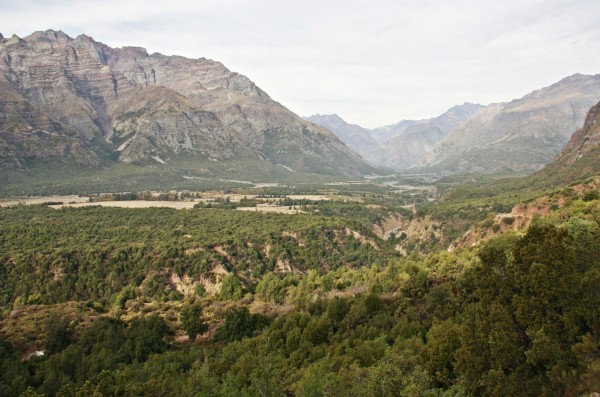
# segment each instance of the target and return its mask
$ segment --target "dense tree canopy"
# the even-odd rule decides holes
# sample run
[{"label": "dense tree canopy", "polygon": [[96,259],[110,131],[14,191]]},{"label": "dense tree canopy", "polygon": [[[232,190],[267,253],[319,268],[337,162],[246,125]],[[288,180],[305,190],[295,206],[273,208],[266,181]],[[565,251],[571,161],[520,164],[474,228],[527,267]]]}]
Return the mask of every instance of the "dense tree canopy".
[{"label": "dense tree canopy", "polygon": [[[600,243],[600,201],[588,196],[533,222],[525,233],[507,233],[471,249],[401,257],[392,246],[351,220],[310,215],[280,216],[211,209],[175,210],[128,210],[92,208],[56,211],[45,208],[14,208],[0,211],[2,319],[0,323],[0,395],[86,396],[90,395],[273,396],[582,396],[600,390]],[[27,357],[24,350],[34,345],[46,350],[44,357]],[[43,336],[29,338],[39,324]],[[177,341],[185,332],[191,341]],[[195,339],[208,330],[208,337]]]}]

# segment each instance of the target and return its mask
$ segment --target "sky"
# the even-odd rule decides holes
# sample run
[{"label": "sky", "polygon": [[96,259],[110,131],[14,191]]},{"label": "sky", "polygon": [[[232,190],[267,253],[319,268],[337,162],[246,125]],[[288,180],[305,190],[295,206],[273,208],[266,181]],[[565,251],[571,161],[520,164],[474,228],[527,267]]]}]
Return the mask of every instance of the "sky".
[{"label": "sky", "polygon": [[453,106],[467,102],[486,104],[519,98],[532,91],[552,84],[574,73],[600,74],[600,5],[598,0],[507,0],[500,1],[394,0],[305,0],[299,1],[277,0],[86,0],[0,0],[0,32],[6,37],[16,34],[21,37],[40,30],[61,30],[73,37],[83,33],[112,47],[141,46],[152,52],[220,61],[231,70],[247,76],[276,100],[301,116],[336,113],[349,122],[370,128],[391,124],[404,119],[419,119],[437,116]]}]

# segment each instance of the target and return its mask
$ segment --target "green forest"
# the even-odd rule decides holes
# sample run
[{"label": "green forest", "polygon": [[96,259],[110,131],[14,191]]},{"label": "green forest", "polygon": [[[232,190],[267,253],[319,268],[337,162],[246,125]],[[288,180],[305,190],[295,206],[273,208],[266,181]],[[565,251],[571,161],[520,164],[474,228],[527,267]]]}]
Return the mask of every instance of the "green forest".
[{"label": "green forest", "polygon": [[[468,226],[489,227],[494,213],[510,211],[510,205],[474,197],[418,209],[416,215],[398,208],[398,204],[383,196],[358,203],[336,201],[317,203],[286,201],[285,205],[305,205],[306,213],[291,215],[235,211],[227,206],[184,210],[105,208],[96,207],[52,209],[45,206],[17,206],[0,210],[0,396],[541,396],[587,396],[600,388],[600,195],[597,190],[569,190],[569,197],[521,230],[505,230],[475,246],[446,250],[450,237],[417,246],[404,254],[395,249],[403,235],[383,240],[372,229],[393,212],[405,217],[430,216],[451,236],[459,236]],[[513,223],[503,220],[505,229]]]}]

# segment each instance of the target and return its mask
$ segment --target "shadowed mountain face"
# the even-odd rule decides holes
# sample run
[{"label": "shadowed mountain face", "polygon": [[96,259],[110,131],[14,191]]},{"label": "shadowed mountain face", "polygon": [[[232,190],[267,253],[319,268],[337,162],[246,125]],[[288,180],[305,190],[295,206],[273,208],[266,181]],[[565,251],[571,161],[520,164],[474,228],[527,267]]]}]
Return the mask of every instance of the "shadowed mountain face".
[{"label": "shadowed mountain face", "polygon": [[436,170],[444,174],[481,172],[485,173],[504,172],[534,172],[551,161],[562,150],[569,139],[571,132],[581,127],[588,109],[600,100],[600,75],[590,76],[576,74],[564,79],[552,86],[535,91],[522,98],[506,103],[492,104],[480,110],[463,125],[442,139],[435,147],[429,161],[429,170]]},{"label": "shadowed mountain face", "polygon": [[275,101],[246,77],[230,71],[220,63],[211,60],[149,54],[144,49],[135,47],[111,48],[84,35],[73,39],[62,32],[49,31],[36,33],[24,38],[0,38],[0,167],[24,168],[31,161],[57,160],[92,166],[112,161],[127,163],[160,165],[182,156],[222,161],[238,157],[248,157],[283,166],[291,171],[352,176],[362,175],[368,168],[356,154],[351,151],[327,130],[303,120]]}]

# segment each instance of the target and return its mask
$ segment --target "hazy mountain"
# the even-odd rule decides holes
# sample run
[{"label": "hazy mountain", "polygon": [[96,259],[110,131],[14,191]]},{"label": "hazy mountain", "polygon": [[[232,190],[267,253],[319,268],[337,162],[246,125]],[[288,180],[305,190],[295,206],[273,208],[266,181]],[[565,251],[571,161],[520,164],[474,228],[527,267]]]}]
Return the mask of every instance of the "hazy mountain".
[{"label": "hazy mountain", "polygon": [[403,120],[395,124],[369,130],[357,125],[347,123],[337,115],[315,115],[304,118],[332,131],[339,139],[365,158],[372,164],[397,169],[403,169],[422,164],[436,143],[450,132],[454,130],[483,106],[469,103],[453,107],[445,113],[437,117],[425,120]]},{"label": "hazy mountain", "polygon": [[363,155],[379,147],[378,141],[371,137],[368,130],[357,125],[353,124],[349,124],[336,114],[328,115],[324,115],[316,114],[316,115],[305,117],[305,119],[330,130],[343,142],[356,152]]},{"label": "hazy mountain", "polygon": [[427,159],[436,143],[444,137],[459,127],[474,114],[484,106],[476,104],[466,103],[462,105],[455,106],[440,116],[426,120],[417,121],[408,126],[409,121],[396,124],[396,131],[404,130],[396,136],[369,153],[364,157],[371,163],[395,169],[403,169],[422,164]]},{"label": "hazy mountain", "polygon": [[595,175],[600,174],[600,102],[591,108],[587,114],[583,127],[574,133],[564,149],[553,161],[540,171],[531,177],[535,179],[549,180],[556,184],[568,183]]},{"label": "hazy mountain", "polygon": [[569,139],[571,132],[581,127],[588,109],[600,100],[600,75],[590,76],[576,74],[548,87],[533,92],[520,99],[505,103],[492,104],[480,110],[463,125],[452,132],[439,142],[434,149],[429,168],[443,173],[498,172],[533,172],[551,161],[563,148]]},{"label": "hazy mountain", "polygon": [[95,166],[112,162],[162,165],[182,156],[215,161],[243,158],[259,159],[283,166],[291,171],[359,176],[368,168],[363,161],[336,138],[330,131],[303,120],[275,101],[246,77],[230,71],[220,63],[202,58],[196,59],[147,53],[145,49],[136,47],[112,48],[83,35],[74,39],[61,32],[49,30],[21,38],[0,39],[0,166],[5,167],[24,167],[30,162],[53,160]]},{"label": "hazy mountain", "polygon": [[367,130],[370,136],[378,142],[378,143],[383,144],[401,134],[410,127],[418,124],[427,122],[429,120],[403,120],[399,122],[391,125],[379,127],[374,129]]}]

